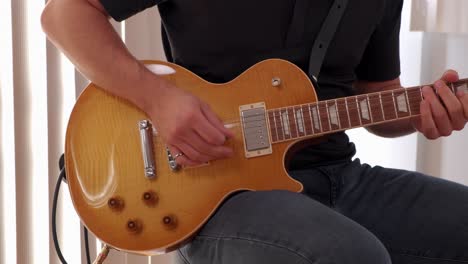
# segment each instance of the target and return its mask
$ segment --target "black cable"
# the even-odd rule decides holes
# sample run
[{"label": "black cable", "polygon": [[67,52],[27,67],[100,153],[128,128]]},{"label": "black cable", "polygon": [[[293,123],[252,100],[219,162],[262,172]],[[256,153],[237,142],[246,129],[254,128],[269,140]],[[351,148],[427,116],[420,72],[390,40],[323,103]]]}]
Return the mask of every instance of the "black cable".
[{"label": "black cable", "polygon": [[90,255],[89,245],[88,236],[88,231],[86,227],[84,225],[83,228],[85,244],[85,248],[87,261],[88,264],[91,264]]},{"label": "black cable", "polygon": [[[60,160],[59,165],[61,170],[58,178],[54,192],[52,212],[52,232],[54,244],[57,254],[62,264],[67,264],[66,260],[65,260],[60,248],[59,242],[57,236],[56,217],[56,213],[58,200],[58,196],[60,188],[62,181],[66,181],[66,177],[63,160],[63,154]],[[87,227],[83,226],[84,237],[85,243],[85,247],[87,262],[89,264],[91,264],[89,246],[88,232]]]},{"label": "black cable", "polygon": [[52,232],[54,244],[57,254],[60,260],[63,264],[67,264],[61,252],[57,236],[56,223],[56,219],[57,201],[61,183],[65,176],[65,169],[61,169],[55,188],[54,193],[52,209]]}]

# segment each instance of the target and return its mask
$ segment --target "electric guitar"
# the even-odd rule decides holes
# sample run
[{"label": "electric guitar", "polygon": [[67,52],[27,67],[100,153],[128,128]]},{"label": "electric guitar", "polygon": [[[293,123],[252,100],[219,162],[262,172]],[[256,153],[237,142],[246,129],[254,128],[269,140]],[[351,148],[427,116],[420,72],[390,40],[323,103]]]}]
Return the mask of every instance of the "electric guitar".
[{"label": "electric guitar", "polygon": [[[421,87],[386,91],[318,102],[313,86],[306,74],[296,66],[284,60],[271,59],[256,64],[232,81],[224,84],[215,84],[207,82],[186,69],[174,64],[158,61],[145,61],[149,69],[209,103],[214,111],[236,135],[226,143],[235,153],[232,158],[213,161],[198,167],[179,167],[146,114],[128,101],[111,94],[91,83],[80,95],[72,112],[67,129],[65,158],[67,178],[74,206],[84,224],[101,240],[114,248],[135,253],[150,255],[171,251],[189,241],[228,195],[243,190],[265,190],[280,189],[298,192],[302,191],[302,185],[287,175],[284,164],[284,158],[288,150],[295,142],[343,130],[418,116],[422,96]],[[449,85],[453,92],[462,90],[468,93],[468,78]]]}]

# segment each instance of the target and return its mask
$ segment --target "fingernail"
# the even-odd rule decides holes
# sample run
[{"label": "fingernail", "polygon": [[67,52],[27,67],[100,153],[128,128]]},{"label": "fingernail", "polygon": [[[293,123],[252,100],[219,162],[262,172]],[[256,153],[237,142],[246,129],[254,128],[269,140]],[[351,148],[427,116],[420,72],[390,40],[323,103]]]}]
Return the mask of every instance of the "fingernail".
[{"label": "fingernail", "polygon": [[422,89],[423,93],[426,94],[430,92],[432,90],[434,90],[429,86],[424,86]]},{"label": "fingernail", "polygon": [[438,89],[442,88],[443,86],[444,88],[445,83],[443,81],[439,80],[435,82],[434,86]]}]

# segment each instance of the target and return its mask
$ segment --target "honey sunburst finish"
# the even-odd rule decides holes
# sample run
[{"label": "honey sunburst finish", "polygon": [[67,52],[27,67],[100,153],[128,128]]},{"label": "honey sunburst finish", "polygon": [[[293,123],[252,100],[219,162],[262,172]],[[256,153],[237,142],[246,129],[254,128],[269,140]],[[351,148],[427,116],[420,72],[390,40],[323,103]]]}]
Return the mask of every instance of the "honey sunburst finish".
[{"label": "honey sunburst finish", "polygon": [[[72,199],[77,212],[89,230],[106,243],[118,249],[144,254],[152,254],[169,251],[190,238],[229,194],[241,190],[259,190],[282,189],[299,192],[303,187],[287,175],[283,165],[283,157],[289,143],[274,144],[270,155],[246,159],[239,107],[263,101],[267,107],[277,107],[316,101],[316,96],[306,75],[290,63],[282,61],[271,61],[258,64],[231,82],[221,85],[207,82],[177,65],[156,61],[147,61],[148,64],[166,65],[175,69],[175,73],[163,76],[182,88],[186,89],[211,105],[220,118],[231,123],[235,137],[228,142],[235,152],[233,158],[215,161],[205,166],[174,171],[170,168],[165,145],[155,133],[153,139],[156,174],[153,180],[145,177],[138,121],[149,119],[147,115],[135,106],[92,84],[88,86],[80,96],[71,114],[66,137],[66,170]],[[281,77],[281,87],[272,87],[271,79]],[[143,195],[152,196],[152,202],[147,202]],[[290,96],[284,96],[286,90],[291,90]]]}]

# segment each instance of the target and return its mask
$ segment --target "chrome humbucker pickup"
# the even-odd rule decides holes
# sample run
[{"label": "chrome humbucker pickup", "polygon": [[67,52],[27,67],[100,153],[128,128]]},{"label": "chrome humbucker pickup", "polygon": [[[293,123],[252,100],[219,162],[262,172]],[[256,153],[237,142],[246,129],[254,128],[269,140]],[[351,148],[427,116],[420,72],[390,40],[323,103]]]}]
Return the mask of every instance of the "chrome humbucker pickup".
[{"label": "chrome humbucker pickup", "polygon": [[244,144],[245,152],[245,156],[249,158],[271,154],[272,150],[268,121],[266,113],[265,103],[261,102],[247,105],[243,105],[239,107],[240,112],[242,129]]}]

